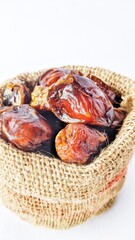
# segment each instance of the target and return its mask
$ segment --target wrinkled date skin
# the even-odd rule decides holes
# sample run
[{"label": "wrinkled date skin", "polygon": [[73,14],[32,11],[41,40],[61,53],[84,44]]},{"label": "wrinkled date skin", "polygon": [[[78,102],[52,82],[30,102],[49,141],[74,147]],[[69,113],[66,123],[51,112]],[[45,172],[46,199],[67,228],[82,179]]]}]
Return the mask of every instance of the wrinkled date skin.
[{"label": "wrinkled date skin", "polygon": [[58,83],[49,88],[47,98],[48,103],[50,108],[57,117],[62,121],[69,123],[73,123],[77,122],[84,123],[89,123],[93,125],[110,126],[114,118],[114,112],[113,107],[111,103],[106,96],[98,86],[96,86],[94,82],[88,78],[80,76],[69,74],[66,79],[56,82]]},{"label": "wrinkled date skin", "polygon": [[109,86],[100,79],[95,76],[88,74],[87,77],[89,78],[96,83],[96,84],[106,95],[109,99],[113,105],[119,105],[119,104],[121,100],[120,94],[115,91],[115,89]]},{"label": "wrinkled date skin", "polygon": [[97,153],[98,149],[102,143],[106,141],[106,137],[98,131],[94,129],[90,128],[89,128],[83,124],[77,123],[73,123],[75,124],[68,124],[65,128],[60,131],[56,137],[55,143],[58,156],[65,162],[82,164],[86,163],[89,158],[89,162],[92,158],[93,154]]},{"label": "wrinkled date skin", "polygon": [[25,151],[31,151],[36,149],[41,143],[50,139],[51,139],[52,135],[52,131],[49,125],[45,119],[32,108],[28,105],[24,105],[20,106],[14,107],[10,110],[4,112],[0,115],[2,119],[2,128],[1,126],[2,137],[8,140],[19,148]]},{"label": "wrinkled date skin", "polygon": [[107,143],[109,144],[115,139],[116,135],[117,134],[120,127],[121,127],[122,123],[126,116],[126,112],[124,111],[120,108],[114,108],[114,110],[115,116],[113,121],[110,127],[102,126],[90,126],[88,123],[88,126],[98,130],[99,131],[104,135],[107,137]]},{"label": "wrinkled date skin", "polygon": [[63,80],[66,79],[67,75],[71,73],[82,76],[82,74],[80,71],[74,70],[69,70],[62,68],[52,68],[48,70],[38,79],[37,84],[34,89],[34,90],[31,95],[31,101],[30,105],[36,109],[39,110],[50,110],[50,108],[47,100],[48,88],[56,83],[62,78]]},{"label": "wrinkled date skin", "polygon": [[52,68],[48,70],[38,79],[38,85],[42,86],[46,86],[48,87],[52,85],[57,82],[60,78],[65,76],[69,74],[70,73],[78,75],[81,75],[82,77],[82,73],[80,71],[74,70],[70,70],[62,68]]},{"label": "wrinkled date skin", "polygon": [[116,129],[120,127],[122,124],[122,123],[126,116],[126,112],[124,111],[120,108],[114,108],[114,110],[115,116],[111,126],[111,128],[116,128]]},{"label": "wrinkled date skin", "polygon": [[28,103],[30,102],[30,92],[25,83],[22,81],[18,79],[14,79],[16,80],[12,80],[12,81],[7,83],[6,88],[4,92],[3,99],[4,105],[9,105],[7,106],[13,105],[15,106]]}]

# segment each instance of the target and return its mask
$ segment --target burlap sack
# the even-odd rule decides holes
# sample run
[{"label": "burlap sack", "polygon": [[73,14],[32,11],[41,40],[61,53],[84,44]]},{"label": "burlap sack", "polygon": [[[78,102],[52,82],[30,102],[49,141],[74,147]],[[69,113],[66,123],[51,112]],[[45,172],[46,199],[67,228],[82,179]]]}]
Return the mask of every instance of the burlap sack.
[{"label": "burlap sack", "polygon": [[[67,68],[80,70],[85,74],[89,72],[100,78],[108,84],[116,89],[122,94],[123,100],[122,105],[128,112],[127,116],[114,142],[104,149],[91,165],[79,166],[72,164],[67,164],[57,159],[47,157],[41,154],[24,152],[18,149],[1,139],[0,140],[0,196],[3,202],[7,207],[15,212],[22,218],[35,224],[44,225],[53,228],[68,228],[74,226],[103,211],[110,207],[117,195],[123,184],[127,170],[127,167],[132,154],[135,143],[135,81],[129,79],[113,72],[99,68],[92,68],[76,66],[67,66]],[[32,81],[37,79],[41,72],[36,73],[23,74],[19,76],[22,79]]]}]

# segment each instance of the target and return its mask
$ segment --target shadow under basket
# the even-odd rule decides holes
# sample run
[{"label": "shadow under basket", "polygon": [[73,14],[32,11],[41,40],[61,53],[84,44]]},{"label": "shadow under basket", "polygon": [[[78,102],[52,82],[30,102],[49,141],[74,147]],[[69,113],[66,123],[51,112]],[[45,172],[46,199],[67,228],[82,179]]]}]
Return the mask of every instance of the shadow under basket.
[{"label": "shadow under basket", "polygon": [[[93,163],[86,165],[67,164],[55,158],[51,158],[39,153],[24,152],[18,149],[1,139],[0,140],[0,197],[4,205],[19,215],[23,219],[34,224],[43,225],[47,227],[60,229],[65,228],[69,228],[79,224],[85,221],[91,217],[102,212],[111,206],[123,185],[125,178],[129,161],[131,158],[135,144],[135,81],[110,71],[98,67],[93,68],[78,66],[66,66],[67,69],[76,69],[81,71],[84,75],[88,73],[92,74],[100,78],[106,83],[114,88],[121,93],[123,101],[122,100],[121,107],[127,111],[127,115],[119,132],[113,142],[104,149],[102,151],[99,156],[94,159]],[[35,81],[44,71],[22,74],[16,77],[26,81]],[[4,83],[0,89],[4,89],[5,85]]]}]

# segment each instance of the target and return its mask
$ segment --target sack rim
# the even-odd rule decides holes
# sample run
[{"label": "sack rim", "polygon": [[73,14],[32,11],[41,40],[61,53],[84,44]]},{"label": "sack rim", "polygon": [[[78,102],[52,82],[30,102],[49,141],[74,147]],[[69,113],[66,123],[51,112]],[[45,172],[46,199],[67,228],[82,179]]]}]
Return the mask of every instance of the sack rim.
[{"label": "sack rim", "polygon": [[[72,164],[66,163],[60,160],[61,159],[47,157],[42,154],[38,154],[31,152],[25,152],[21,150],[18,149],[9,143],[2,139],[0,139],[0,150],[2,150],[1,146],[4,145],[2,146],[6,147],[12,151],[12,149],[20,154],[25,155],[25,154],[29,156],[34,156],[38,158],[42,155],[42,156],[46,165],[47,167],[46,161],[53,161],[57,162],[58,166],[60,166],[64,169],[68,171],[68,169],[72,168],[74,172],[75,170],[76,172],[76,174],[82,174],[82,178],[85,175],[89,176],[95,174],[95,170],[96,171],[96,175],[100,170],[101,166],[101,158],[104,158],[104,162],[105,166],[107,164],[105,160],[106,158],[106,150],[110,151],[110,158],[112,154],[112,149],[114,149],[113,152],[115,150],[117,143],[117,142],[120,137],[122,142],[124,140],[123,150],[127,144],[132,144],[132,143],[125,140],[128,139],[127,134],[126,133],[126,138],[120,135],[121,131],[120,129],[120,131],[117,135],[115,140],[105,148],[102,150],[98,157],[95,158],[93,162],[87,165],[82,165]],[[113,75],[114,73],[109,70],[107,70],[103,68],[96,67],[76,66],[77,65],[70,66],[68,65],[63,67],[68,68],[77,69],[84,68],[91,71],[91,69],[94,70],[98,69],[102,71],[103,70],[107,72],[109,71]],[[135,115],[135,105],[133,108],[127,116],[124,122],[121,128],[125,127],[130,123],[126,121],[125,121],[128,117],[129,120],[131,116],[134,115]],[[46,70],[42,70],[34,73],[28,73],[20,74],[13,78],[12,79],[18,78],[24,76],[37,74],[37,75],[41,74]],[[121,76],[122,78],[126,78],[134,85],[135,85],[135,81],[119,74],[115,73],[115,74]],[[133,125],[130,131],[128,131],[129,135],[133,134],[133,128],[135,127],[135,123],[131,124]],[[0,89],[1,87],[3,88],[8,81],[11,81],[11,78],[0,85]],[[121,167],[121,163],[117,165],[119,171]],[[135,132],[133,137],[132,135],[132,139],[134,138],[135,141]],[[134,89],[131,89],[131,98],[132,96],[132,90]],[[121,151],[121,148],[118,150]],[[108,154],[107,157],[109,156]],[[102,162],[103,164],[103,159]]]}]

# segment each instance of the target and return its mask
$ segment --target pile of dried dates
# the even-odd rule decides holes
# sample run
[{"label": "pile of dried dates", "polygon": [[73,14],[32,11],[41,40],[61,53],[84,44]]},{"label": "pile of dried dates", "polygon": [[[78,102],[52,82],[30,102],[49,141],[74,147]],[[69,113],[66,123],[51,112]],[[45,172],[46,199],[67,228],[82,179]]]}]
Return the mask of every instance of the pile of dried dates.
[{"label": "pile of dried dates", "polygon": [[65,162],[83,164],[87,164],[93,161],[94,157],[98,155],[102,149],[115,139],[115,137],[126,115],[124,111],[120,107],[121,98],[120,94],[106,84],[100,79],[95,76],[89,75],[84,76],[80,71],[74,70],[69,70],[62,68],[54,68],[48,70],[36,80],[34,87],[29,82],[18,79],[8,82],[3,92],[0,92],[0,137],[8,141],[13,144],[18,148],[24,151],[40,151],[46,154],[47,153],[59,158]]}]

